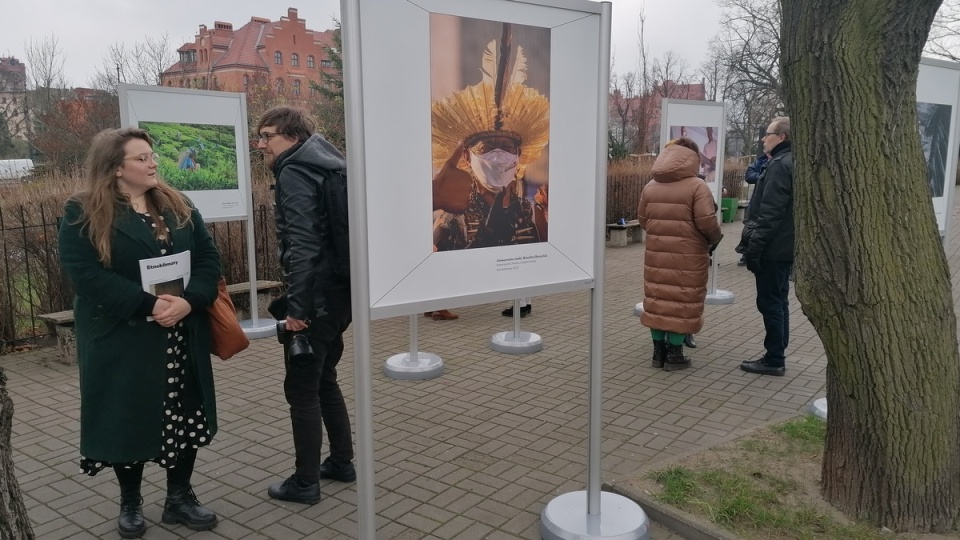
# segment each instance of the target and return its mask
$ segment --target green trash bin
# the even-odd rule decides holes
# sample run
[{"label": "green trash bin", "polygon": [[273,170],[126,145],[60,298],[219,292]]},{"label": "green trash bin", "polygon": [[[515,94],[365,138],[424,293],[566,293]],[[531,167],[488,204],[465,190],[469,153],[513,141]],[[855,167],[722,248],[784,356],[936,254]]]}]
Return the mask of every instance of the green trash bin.
[{"label": "green trash bin", "polygon": [[721,210],[722,222],[727,223],[733,223],[736,214],[738,203],[738,198],[723,198],[721,201]]}]

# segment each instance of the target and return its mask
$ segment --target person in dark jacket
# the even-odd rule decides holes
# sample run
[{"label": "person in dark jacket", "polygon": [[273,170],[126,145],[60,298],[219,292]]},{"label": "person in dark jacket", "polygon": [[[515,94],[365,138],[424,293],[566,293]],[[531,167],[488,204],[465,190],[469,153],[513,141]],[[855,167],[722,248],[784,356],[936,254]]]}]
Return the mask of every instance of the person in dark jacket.
[{"label": "person in dark jacket", "polygon": [[786,117],[778,117],[771,122],[764,137],[764,151],[771,157],[757,184],[754,196],[754,208],[750,225],[745,226],[740,248],[746,259],[748,269],[755,274],[757,293],[757,307],[763,318],[765,333],[764,345],[766,352],[760,359],[741,363],[741,370],[753,373],[782,376],[785,372],[785,352],[789,339],[789,278],[794,256],[795,235],[793,205],[793,160],[790,135],[790,120]]},{"label": "person in dark jacket", "polygon": [[[159,179],[151,136],[139,128],[106,129],[94,137],[85,162],[86,188],[68,200],[58,236],[59,258],[76,292],[74,310],[80,383],[80,471],[92,476],[105,468],[113,468],[119,481],[121,498],[118,531],[122,538],[139,538],[146,529],[142,508],[141,483],[145,463],[152,460],[166,469],[167,493],[162,516],[163,523],[182,523],[194,531],[210,530],[219,522],[216,513],[199,504],[190,484],[198,447],[209,445],[217,430],[216,405],[210,354],[210,324],[206,309],[214,303],[221,271],[219,255],[201,217],[186,197]],[[189,280],[173,280],[146,293],[140,265],[149,266],[149,259],[179,254],[189,259]],[[177,294],[163,294],[160,287],[178,281]]]},{"label": "person in dark jacket", "polygon": [[[767,163],[769,156],[762,150],[754,161],[747,168],[745,172],[745,179],[747,184],[752,185],[756,185]],[[746,209],[744,222],[749,221],[751,217],[756,193],[756,188],[750,198]],[[746,258],[742,256],[738,262],[738,266],[746,266]]]},{"label": "person in dark jacket", "polygon": [[[267,492],[271,498],[314,505],[320,500],[319,479],[353,482],[356,478],[350,422],[344,398],[338,383],[336,369],[344,349],[343,334],[352,320],[349,275],[338,264],[338,247],[349,243],[347,238],[334,238],[334,234],[346,234],[334,227],[328,209],[324,182],[330,182],[333,174],[345,174],[346,160],[336,148],[315,131],[315,126],[305,109],[280,105],[265,112],[257,124],[258,146],[275,177],[275,216],[281,261],[287,285],[287,295],[285,324],[287,332],[305,334],[313,354],[286,354],[284,392],[290,411],[296,459],[295,472],[284,481],[270,486]],[[321,463],[322,426],[326,426],[330,449],[329,457]]]}]

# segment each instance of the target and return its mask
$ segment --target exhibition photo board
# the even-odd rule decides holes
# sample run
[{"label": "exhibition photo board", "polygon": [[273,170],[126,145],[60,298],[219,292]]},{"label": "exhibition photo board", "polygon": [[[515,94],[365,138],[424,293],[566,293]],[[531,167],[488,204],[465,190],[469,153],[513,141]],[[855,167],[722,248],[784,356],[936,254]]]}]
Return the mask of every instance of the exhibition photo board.
[{"label": "exhibition photo board", "polygon": [[953,196],[956,180],[957,158],[957,134],[958,104],[960,100],[960,64],[933,59],[923,58],[920,63],[917,87],[917,116],[921,145],[927,167],[927,175],[923,180],[927,184],[941,237],[946,237],[949,231]]},{"label": "exhibition photo board", "polygon": [[245,94],[238,93],[120,84],[118,90],[120,103],[121,125],[145,129],[154,141],[159,176],[189,197],[207,222],[246,219],[250,213],[251,195]]},{"label": "exhibition photo board", "polygon": [[725,103],[674,99],[663,99],[661,111],[661,149],[668,141],[683,137],[689,138],[698,145],[700,152],[701,164],[699,173],[710,188],[716,203],[720,204],[722,198],[726,108]]},{"label": "exhibition photo board", "polygon": [[[417,0],[359,4],[363,90],[363,133],[366,183],[365,198],[371,318],[376,319],[514,298],[592,288],[595,274],[596,221],[599,97],[597,92],[600,16],[570,7],[589,6],[591,2],[517,2],[509,0]],[[398,25],[409,29],[403,62],[398,62],[392,31]]]}]

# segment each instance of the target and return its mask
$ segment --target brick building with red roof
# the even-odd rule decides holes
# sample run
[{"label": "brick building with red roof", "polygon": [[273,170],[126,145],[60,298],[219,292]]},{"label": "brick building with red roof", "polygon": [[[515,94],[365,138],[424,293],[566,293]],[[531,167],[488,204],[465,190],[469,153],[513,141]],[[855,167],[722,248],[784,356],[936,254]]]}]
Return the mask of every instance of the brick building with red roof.
[{"label": "brick building with red roof", "polygon": [[235,30],[231,23],[216,21],[211,29],[201,23],[194,42],[184,44],[177,50],[181,59],[162,73],[162,86],[238,91],[252,91],[256,87],[268,86],[278,94],[295,98],[312,94],[310,82],[322,83],[321,72],[333,74],[333,68],[325,49],[333,46],[333,30],[319,32],[307,29],[305,20],[298,18],[297,8],[289,8],[286,16],[275,22],[261,17],[252,17],[248,23]]}]

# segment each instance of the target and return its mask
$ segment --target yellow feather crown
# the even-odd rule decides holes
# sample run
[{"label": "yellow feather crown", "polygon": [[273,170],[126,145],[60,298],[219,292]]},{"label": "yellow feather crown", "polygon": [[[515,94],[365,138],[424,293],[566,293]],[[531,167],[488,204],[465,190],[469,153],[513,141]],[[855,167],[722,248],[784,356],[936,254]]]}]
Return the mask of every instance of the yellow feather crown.
[{"label": "yellow feather crown", "polygon": [[435,168],[441,168],[463,141],[470,140],[476,141],[488,136],[503,136],[520,139],[521,154],[519,159],[518,176],[522,176],[526,166],[538,158],[549,141],[549,100],[537,90],[520,83],[510,84],[502,103],[500,113],[501,129],[496,131],[494,125],[498,110],[495,103],[493,86],[486,81],[468,87],[432,104],[432,155]]}]

